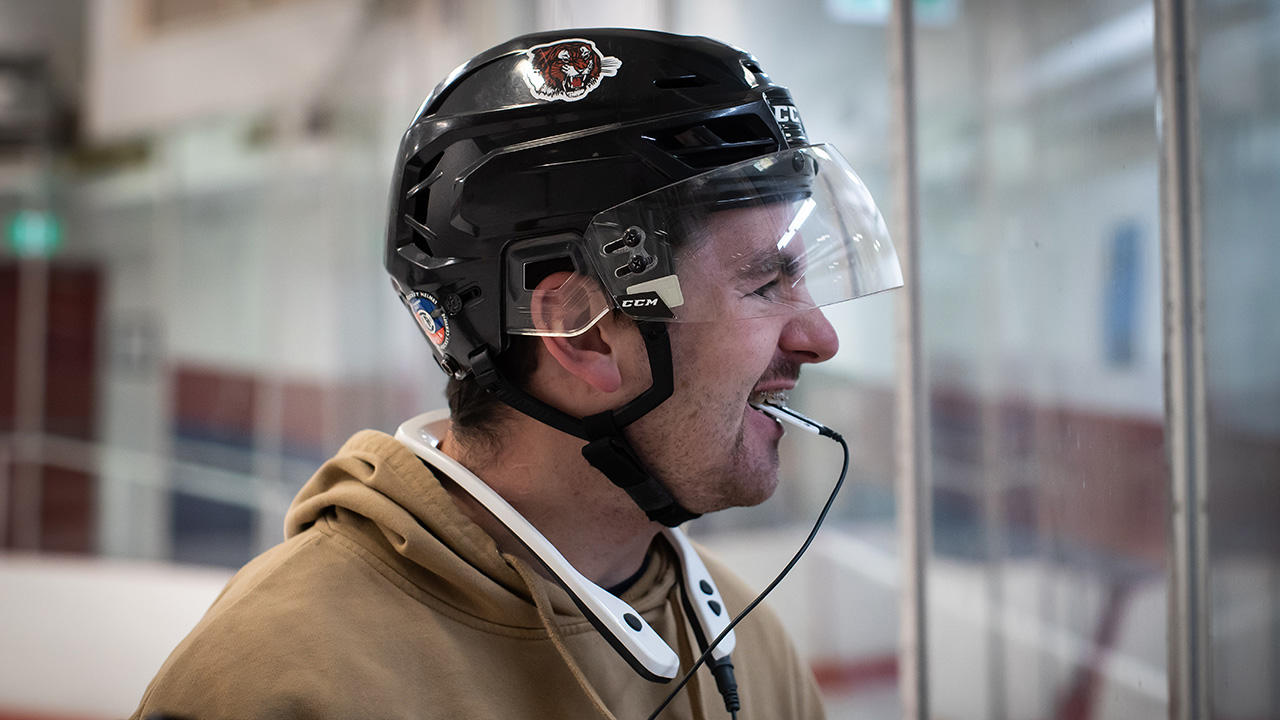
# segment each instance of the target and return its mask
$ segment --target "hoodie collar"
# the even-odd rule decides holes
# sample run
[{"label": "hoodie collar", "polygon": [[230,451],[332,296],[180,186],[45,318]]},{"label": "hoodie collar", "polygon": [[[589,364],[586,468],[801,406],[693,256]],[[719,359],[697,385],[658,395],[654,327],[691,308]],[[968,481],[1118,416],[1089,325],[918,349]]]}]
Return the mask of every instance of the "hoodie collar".
[{"label": "hoodie collar", "polygon": [[[533,593],[514,564],[524,562],[499,551],[493,539],[460,511],[434,470],[392,436],[367,429],[354,435],[301,489],[285,517],[285,536],[293,537],[327,516],[334,516],[342,529],[360,527],[357,540],[368,545],[415,586],[474,618],[503,623],[541,624],[532,612]],[[655,542],[644,570],[621,598],[642,613],[663,605],[675,580],[674,563],[665,541]],[[566,592],[553,582],[538,575],[563,633],[592,630]]]}]

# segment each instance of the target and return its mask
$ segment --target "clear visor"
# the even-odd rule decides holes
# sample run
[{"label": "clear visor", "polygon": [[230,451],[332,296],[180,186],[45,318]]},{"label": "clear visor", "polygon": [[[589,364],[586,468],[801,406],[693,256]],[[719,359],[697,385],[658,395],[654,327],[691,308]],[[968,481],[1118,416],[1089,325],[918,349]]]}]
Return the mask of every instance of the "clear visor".
[{"label": "clear visor", "polygon": [[597,215],[585,232],[586,258],[602,284],[575,272],[557,289],[535,290],[529,299],[531,312],[511,331],[539,335],[572,335],[586,330],[612,306],[636,318],[681,322],[724,321],[795,313],[901,286],[901,271],[883,219],[865,186],[834,147],[818,146],[791,149],[708,172],[618,205]]}]

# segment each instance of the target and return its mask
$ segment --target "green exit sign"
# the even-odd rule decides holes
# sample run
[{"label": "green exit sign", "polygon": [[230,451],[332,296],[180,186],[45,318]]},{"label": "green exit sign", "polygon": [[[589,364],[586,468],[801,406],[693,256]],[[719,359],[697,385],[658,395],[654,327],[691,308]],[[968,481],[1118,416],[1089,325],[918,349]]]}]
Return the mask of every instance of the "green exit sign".
[{"label": "green exit sign", "polygon": [[61,244],[62,236],[62,229],[58,219],[48,212],[29,210],[22,210],[13,214],[6,223],[6,240],[15,253],[22,257],[35,257],[46,258],[51,256]]}]

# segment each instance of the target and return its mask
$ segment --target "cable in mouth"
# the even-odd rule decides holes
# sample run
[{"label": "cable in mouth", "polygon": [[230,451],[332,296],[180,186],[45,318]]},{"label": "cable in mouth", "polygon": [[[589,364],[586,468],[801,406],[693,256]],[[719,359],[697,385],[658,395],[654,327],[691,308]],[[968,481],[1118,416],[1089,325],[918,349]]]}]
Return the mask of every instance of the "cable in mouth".
[{"label": "cable in mouth", "polygon": [[758,391],[751,393],[748,399],[748,403],[758,409],[762,405],[768,405],[776,407],[786,407],[789,394],[787,390],[778,389],[780,390]]},{"label": "cable in mouth", "polygon": [[[834,438],[837,434],[832,430],[824,425],[785,406],[786,396],[785,391],[764,393],[753,393],[751,406],[758,411],[780,422],[792,425],[812,433]],[[766,397],[781,396],[781,402],[775,402],[771,399],[766,399],[756,402],[757,396]]]}]

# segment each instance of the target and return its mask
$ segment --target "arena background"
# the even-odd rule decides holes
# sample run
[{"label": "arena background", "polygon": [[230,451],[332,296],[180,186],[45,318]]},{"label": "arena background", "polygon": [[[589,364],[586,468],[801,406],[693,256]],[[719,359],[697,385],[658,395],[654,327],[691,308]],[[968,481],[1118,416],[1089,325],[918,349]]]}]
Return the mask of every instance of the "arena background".
[{"label": "arena background", "polygon": [[[398,135],[436,81],[472,54],[519,33],[562,26],[637,26],[708,35],[752,50],[768,73],[792,89],[812,138],[836,144],[858,170],[889,216],[900,248],[913,248],[912,287],[830,309],[843,346],[837,359],[808,373],[792,403],[853,440],[852,480],[819,543],[772,600],[819,676],[832,718],[1171,718],[1280,719],[1280,282],[1280,4],[1265,0],[917,0],[910,26],[883,0],[0,0],[0,642],[0,718],[106,718],[131,713],[148,680],[237,566],[280,539],[284,509],[306,478],[355,429],[393,430],[403,418],[442,405],[442,377],[379,266],[387,186]],[[798,543],[838,470],[839,454],[822,440],[792,435],[784,442],[784,484],[769,504],[697,521],[690,531],[762,587]]]}]

